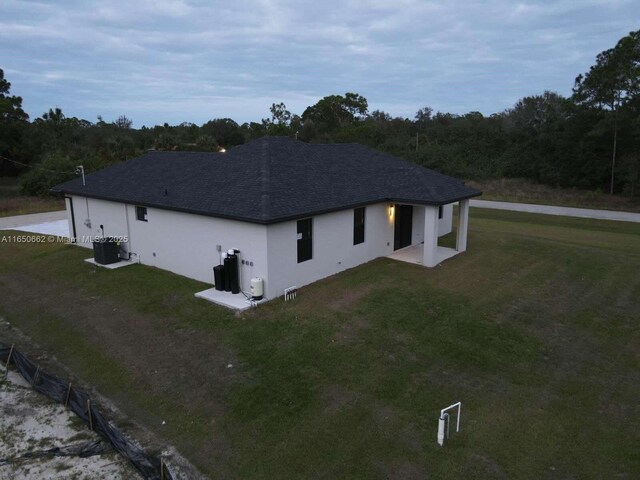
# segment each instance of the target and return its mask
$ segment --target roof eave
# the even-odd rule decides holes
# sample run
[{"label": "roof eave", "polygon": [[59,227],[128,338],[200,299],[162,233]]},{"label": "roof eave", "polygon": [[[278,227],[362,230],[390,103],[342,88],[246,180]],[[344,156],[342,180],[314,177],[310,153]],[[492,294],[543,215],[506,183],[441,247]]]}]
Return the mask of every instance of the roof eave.
[{"label": "roof eave", "polygon": [[408,198],[392,197],[394,198],[384,197],[355,203],[290,215],[268,218],[247,217],[176,207],[157,204],[150,202],[138,202],[134,200],[121,198],[62,189],[51,189],[50,192],[61,195],[75,195],[133,205],[137,205],[204,216],[252,223],[257,224],[266,225],[301,219],[334,212],[356,208],[379,203],[400,203],[420,205],[439,206],[448,204],[482,195],[480,191],[474,192],[467,195],[450,198],[444,201],[427,201]]}]

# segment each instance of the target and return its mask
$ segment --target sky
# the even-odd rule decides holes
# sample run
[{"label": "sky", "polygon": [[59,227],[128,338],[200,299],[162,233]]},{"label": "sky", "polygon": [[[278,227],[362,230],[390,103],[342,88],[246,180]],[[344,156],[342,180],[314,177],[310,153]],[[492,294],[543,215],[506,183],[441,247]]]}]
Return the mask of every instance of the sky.
[{"label": "sky", "polygon": [[436,111],[463,114],[475,110],[487,115],[509,108],[520,98],[550,90],[569,96],[576,75],[587,71],[600,51],[613,47],[619,38],[640,27],[640,3],[636,0],[510,1],[333,0],[297,1],[253,0],[201,1],[166,0],[54,1],[26,1],[0,0],[0,67],[12,84],[11,93],[23,97],[23,107],[33,120],[52,107],[60,107],[67,117],[74,116],[95,122],[99,114],[108,122],[123,114],[133,120],[134,126],[189,122],[201,124],[213,118],[230,117],[240,123],[267,118],[272,103],[284,102],[292,113],[300,113],[326,95],[356,92],[367,98],[370,111],[383,110],[394,116],[413,118],[417,110],[428,105]]}]

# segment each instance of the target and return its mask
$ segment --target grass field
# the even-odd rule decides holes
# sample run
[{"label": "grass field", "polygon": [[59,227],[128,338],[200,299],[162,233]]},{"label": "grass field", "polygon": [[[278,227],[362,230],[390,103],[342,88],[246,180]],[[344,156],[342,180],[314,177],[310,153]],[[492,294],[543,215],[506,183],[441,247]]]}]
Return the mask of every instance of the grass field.
[{"label": "grass field", "polygon": [[[640,474],[640,302],[640,224],[633,224],[472,209],[468,251],[431,270],[383,258],[304,288],[294,302],[274,301],[239,316],[192,297],[204,284],[140,265],[113,271],[95,269],[82,262],[89,252],[65,245],[3,243],[0,237],[0,313],[134,418],[171,443],[212,478],[417,479],[503,478],[567,479],[639,478]],[[436,443],[438,410],[456,401],[463,401],[461,431],[442,449]]]},{"label": "grass field", "polygon": [[5,217],[10,216],[61,210],[65,208],[63,199],[54,197],[38,197],[21,195],[21,178],[17,177],[0,177],[0,217]]},{"label": "grass field", "polygon": [[499,178],[500,179],[476,180],[467,180],[467,184],[476,188],[483,192],[482,200],[490,200],[512,202],[599,209],[625,211],[640,212],[640,196],[636,194],[634,198],[618,194],[610,195],[600,191],[559,188],[535,183],[527,179]]}]

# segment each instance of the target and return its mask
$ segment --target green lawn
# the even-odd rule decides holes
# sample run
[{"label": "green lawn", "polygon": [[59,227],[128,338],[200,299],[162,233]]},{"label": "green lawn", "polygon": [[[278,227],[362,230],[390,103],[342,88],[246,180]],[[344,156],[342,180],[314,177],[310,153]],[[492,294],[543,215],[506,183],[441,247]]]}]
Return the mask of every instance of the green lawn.
[{"label": "green lawn", "polygon": [[[239,316],[192,297],[205,285],[152,268],[135,266],[113,271],[95,269],[82,262],[89,252],[72,246],[0,243],[0,313],[126,412],[172,444],[212,478],[312,478],[449,479],[472,478],[638,478],[640,474],[640,328],[640,225],[471,209],[469,251],[431,270],[383,258],[304,288],[294,302],[274,301]],[[441,449],[436,442],[438,409],[457,401],[463,401],[461,432]]]}]

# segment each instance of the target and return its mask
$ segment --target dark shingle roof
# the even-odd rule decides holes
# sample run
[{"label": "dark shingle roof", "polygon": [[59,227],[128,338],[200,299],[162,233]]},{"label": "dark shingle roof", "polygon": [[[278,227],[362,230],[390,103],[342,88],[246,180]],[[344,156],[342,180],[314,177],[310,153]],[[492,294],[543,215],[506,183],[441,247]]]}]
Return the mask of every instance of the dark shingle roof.
[{"label": "dark shingle roof", "polygon": [[78,178],[54,187],[51,192],[78,195],[266,224],[383,201],[392,201],[418,204],[441,205],[479,195],[479,191],[464,185],[461,181],[358,144],[310,144],[284,137],[265,137],[220,153],[178,152],[152,152],[87,175],[85,187]]}]

